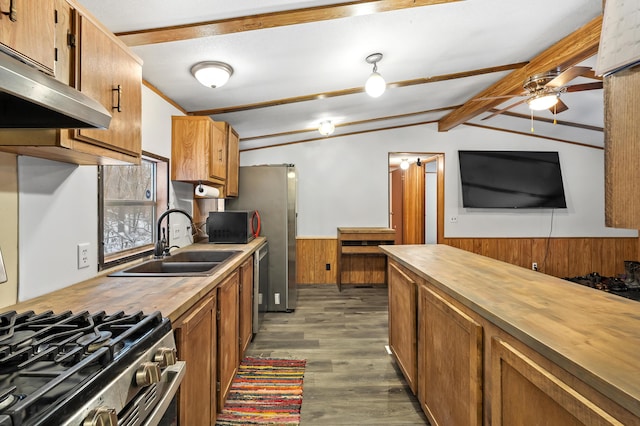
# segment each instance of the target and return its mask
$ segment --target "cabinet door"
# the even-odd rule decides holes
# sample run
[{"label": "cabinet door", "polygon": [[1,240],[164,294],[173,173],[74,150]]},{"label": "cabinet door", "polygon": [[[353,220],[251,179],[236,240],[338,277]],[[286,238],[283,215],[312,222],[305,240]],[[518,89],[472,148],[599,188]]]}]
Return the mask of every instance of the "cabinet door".
[{"label": "cabinet door", "polygon": [[389,283],[388,287],[389,297],[389,345],[412,391],[416,394],[417,374],[417,316],[416,281],[404,272],[393,263],[389,263]]},{"label": "cabinet door", "polygon": [[227,139],[226,126],[224,122],[213,122],[211,126],[211,142],[209,162],[209,177],[215,180],[225,181],[226,177]]},{"label": "cabinet door", "polygon": [[[3,14],[0,19],[0,48],[6,52],[18,57],[25,61],[35,65],[49,74],[54,75],[55,53],[55,26],[54,3],[50,0],[4,0],[0,2],[3,12],[10,13],[9,15]],[[10,11],[10,5],[13,5],[14,15]]]},{"label": "cabinet door", "polygon": [[227,158],[227,172],[225,186],[225,196],[230,197],[237,197],[239,193],[239,134],[228,124],[227,151],[228,149]]},{"label": "cabinet door", "polygon": [[208,426],[214,424],[217,410],[216,400],[216,297],[214,292],[195,308],[176,321],[174,326],[179,359],[186,362],[187,367],[185,376],[178,391],[178,405],[180,424],[194,426]]},{"label": "cabinet door", "polygon": [[238,317],[239,295],[239,271],[236,270],[233,274],[226,278],[218,287],[217,293],[218,303],[218,341],[217,345],[218,353],[218,379],[220,383],[218,397],[218,407],[223,407],[233,379],[236,373],[239,362],[239,336]]},{"label": "cabinet door", "polygon": [[625,423],[616,419],[597,404],[590,400],[559,378],[551,371],[544,368],[525,354],[499,338],[493,338],[491,344],[491,401],[492,425],[563,426],[594,425],[621,425]]},{"label": "cabinet door", "polygon": [[112,118],[109,129],[80,129],[76,137],[81,140],[129,154],[141,155],[141,66],[108,35],[86,17],[79,16],[80,70],[78,87],[82,92],[103,104],[107,110],[111,112]]},{"label": "cabinet door", "polygon": [[239,314],[240,342],[239,361],[240,363],[247,348],[251,341],[253,333],[252,327],[253,311],[253,287],[254,283],[253,264],[253,257],[249,257],[240,267],[240,310]]},{"label": "cabinet door", "polygon": [[419,309],[418,314],[420,325],[418,360],[419,382],[418,396],[423,408],[435,425],[466,425],[473,426],[482,424],[482,407],[483,403],[482,386],[483,362],[482,327],[462,311],[431,290],[425,285],[421,285],[419,291]]}]

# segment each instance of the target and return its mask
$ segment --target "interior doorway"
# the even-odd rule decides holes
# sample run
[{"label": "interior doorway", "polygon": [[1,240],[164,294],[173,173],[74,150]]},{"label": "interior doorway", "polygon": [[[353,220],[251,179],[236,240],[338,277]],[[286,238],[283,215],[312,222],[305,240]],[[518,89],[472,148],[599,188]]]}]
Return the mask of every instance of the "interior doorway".
[{"label": "interior doorway", "polygon": [[443,240],[444,220],[444,153],[389,153],[389,226],[396,230],[396,244],[432,244],[439,243]]}]

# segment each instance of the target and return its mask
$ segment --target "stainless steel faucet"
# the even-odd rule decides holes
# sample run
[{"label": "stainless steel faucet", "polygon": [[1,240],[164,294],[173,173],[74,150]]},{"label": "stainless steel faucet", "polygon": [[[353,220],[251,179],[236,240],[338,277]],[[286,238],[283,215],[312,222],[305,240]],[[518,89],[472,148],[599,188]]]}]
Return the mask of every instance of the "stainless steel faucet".
[{"label": "stainless steel faucet", "polygon": [[173,208],[175,209],[169,209],[160,215],[157,222],[157,240],[155,244],[154,253],[154,258],[158,259],[163,257],[169,255],[169,250],[171,247],[169,243],[169,235],[160,237],[161,231],[161,223],[165,217],[172,213],[180,213],[184,215],[189,219],[192,230],[193,228],[193,220],[190,214],[183,210]]}]

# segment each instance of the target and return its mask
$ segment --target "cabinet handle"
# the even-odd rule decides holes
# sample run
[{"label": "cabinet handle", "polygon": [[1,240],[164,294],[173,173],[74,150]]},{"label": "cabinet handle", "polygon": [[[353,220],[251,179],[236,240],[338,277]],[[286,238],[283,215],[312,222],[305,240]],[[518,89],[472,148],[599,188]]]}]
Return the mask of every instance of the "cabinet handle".
[{"label": "cabinet handle", "polygon": [[223,161],[222,154],[222,149],[219,149],[218,151],[219,155],[218,158],[221,163]]},{"label": "cabinet handle", "polygon": [[112,106],[112,109],[116,109],[118,112],[122,112],[121,107],[122,87],[121,85],[118,85],[117,88],[113,88],[112,90],[113,92],[117,92],[117,104],[114,106]]},{"label": "cabinet handle", "polygon": [[16,22],[17,20],[17,10],[15,4],[15,0],[10,0],[9,12],[4,11],[0,11],[0,13],[9,16],[9,18],[12,22]]}]

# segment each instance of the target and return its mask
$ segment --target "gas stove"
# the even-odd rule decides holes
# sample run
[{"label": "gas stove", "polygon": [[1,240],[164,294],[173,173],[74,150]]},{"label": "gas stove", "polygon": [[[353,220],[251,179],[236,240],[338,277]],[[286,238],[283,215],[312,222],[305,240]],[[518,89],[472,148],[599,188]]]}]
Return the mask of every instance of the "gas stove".
[{"label": "gas stove", "polygon": [[620,278],[614,277],[606,277],[600,276],[596,271],[587,275],[565,278],[564,279],[578,284],[599,290],[608,292],[631,300],[640,301],[640,285],[634,282],[630,283]]},{"label": "gas stove", "polygon": [[69,311],[56,314],[51,311],[37,314],[31,311],[22,313],[12,311],[0,315],[0,426],[65,425],[122,425],[131,426],[158,424],[172,400],[184,374],[184,362],[177,361],[175,344],[170,322],[158,312],[148,315],[139,312],[131,314],[120,312],[108,315],[103,312],[92,314],[87,312],[73,313]]}]

